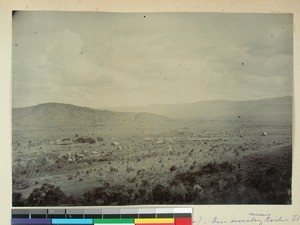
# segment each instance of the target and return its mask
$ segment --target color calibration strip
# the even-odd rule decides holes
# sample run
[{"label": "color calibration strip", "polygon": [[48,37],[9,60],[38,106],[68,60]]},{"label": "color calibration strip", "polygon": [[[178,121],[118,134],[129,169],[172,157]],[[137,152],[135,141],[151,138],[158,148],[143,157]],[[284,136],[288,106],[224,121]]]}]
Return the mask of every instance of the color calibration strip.
[{"label": "color calibration strip", "polygon": [[101,208],[80,209],[76,208],[68,209],[59,209],[12,209],[12,217],[11,224],[14,225],[192,225],[192,208],[138,208],[140,209],[129,208],[123,209],[113,208],[99,209]]}]

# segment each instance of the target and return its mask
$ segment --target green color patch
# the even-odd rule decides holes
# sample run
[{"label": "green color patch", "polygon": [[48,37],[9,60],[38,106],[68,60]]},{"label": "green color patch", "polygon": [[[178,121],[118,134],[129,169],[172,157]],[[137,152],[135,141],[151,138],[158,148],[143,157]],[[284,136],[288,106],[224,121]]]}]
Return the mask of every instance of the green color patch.
[{"label": "green color patch", "polygon": [[133,224],[134,223],[134,219],[128,218],[124,219],[95,219],[93,220],[94,224],[97,223],[101,223],[105,224],[108,223],[115,224],[113,223],[120,224],[118,223],[131,224],[129,223]]}]

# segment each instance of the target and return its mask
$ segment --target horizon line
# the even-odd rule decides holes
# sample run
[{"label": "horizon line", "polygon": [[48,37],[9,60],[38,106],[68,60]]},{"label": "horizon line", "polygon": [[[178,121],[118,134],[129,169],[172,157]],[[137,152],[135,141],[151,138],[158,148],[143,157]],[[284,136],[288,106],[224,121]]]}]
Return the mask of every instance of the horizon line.
[{"label": "horizon line", "polygon": [[165,103],[167,104],[161,103],[154,103],[145,105],[125,106],[127,105],[119,106],[106,106],[99,108],[95,108],[88,106],[78,105],[70,103],[62,102],[58,102],[52,101],[48,102],[44,102],[33,105],[20,107],[12,107],[12,109],[17,109],[28,108],[40,105],[49,104],[62,104],[75,106],[85,108],[87,108],[99,110],[107,110],[117,108],[126,108],[143,107],[161,105],[174,105],[187,104],[191,104],[203,102],[223,101],[232,102],[243,102],[256,101],[267,100],[272,99],[289,97],[293,97],[293,95],[286,95],[282,96],[274,97],[257,99],[245,100],[239,100],[221,99],[203,100],[191,102],[173,103]]}]

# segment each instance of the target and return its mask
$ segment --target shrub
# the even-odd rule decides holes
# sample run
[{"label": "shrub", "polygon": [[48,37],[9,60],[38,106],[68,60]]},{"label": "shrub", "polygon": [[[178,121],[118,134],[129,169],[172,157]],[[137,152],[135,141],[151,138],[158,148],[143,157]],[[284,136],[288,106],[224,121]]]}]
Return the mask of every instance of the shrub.
[{"label": "shrub", "polygon": [[97,139],[99,142],[103,142],[105,140],[103,138],[98,136]]},{"label": "shrub", "polygon": [[82,137],[78,137],[75,141],[75,142],[80,143],[86,143],[86,139]]},{"label": "shrub", "polygon": [[25,202],[23,198],[22,199],[22,194],[20,193],[13,192],[12,198],[12,202],[13,206],[24,206],[25,204]]},{"label": "shrub", "polygon": [[92,144],[96,143],[95,139],[94,139],[90,137],[88,137],[87,139],[86,137],[86,142],[90,143],[88,144]]},{"label": "shrub", "polygon": [[45,206],[45,205],[49,206],[60,205],[65,203],[67,198],[67,196],[62,192],[58,186],[56,187],[53,185],[46,183],[39,188],[34,189],[32,192],[29,196],[26,203],[27,206]]},{"label": "shrub", "polygon": [[169,187],[164,186],[160,184],[155,185],[155,186],[152,191],[154,203],[164,203],[170,202],[170,201],[172,198]]},{"label": "shrub", "polygon": [[171,172],[175,171],[176,169],[177,171],[177,167],[176,166],[172,166],[170,169]]},{"label": "shrub", "polygon": [[75,138],[75,142],[80,143],[84,143],[95,144],[96,142],[97,141],[93,138],[89,137],[86,138],[82,137],[78,137],[76,140]]}]

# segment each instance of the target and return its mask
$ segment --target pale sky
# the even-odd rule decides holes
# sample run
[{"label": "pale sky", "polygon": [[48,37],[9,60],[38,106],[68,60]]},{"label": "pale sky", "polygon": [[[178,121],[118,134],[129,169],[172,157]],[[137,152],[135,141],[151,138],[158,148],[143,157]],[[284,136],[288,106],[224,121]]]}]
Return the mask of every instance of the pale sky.
[{"label": "pale sky", "polygon": [[232,14],[210,13],[114,13],[79,12],[16,12],[13,17],[12,70],[12,107],[23,107],[49,102],[60,102],[95,108],[123,106],[135,106],[153,104],[168,104],[192,102],[217,99],[240,100],[260,99],[291,95],[293,91],[293,27],[292,14]]}]

